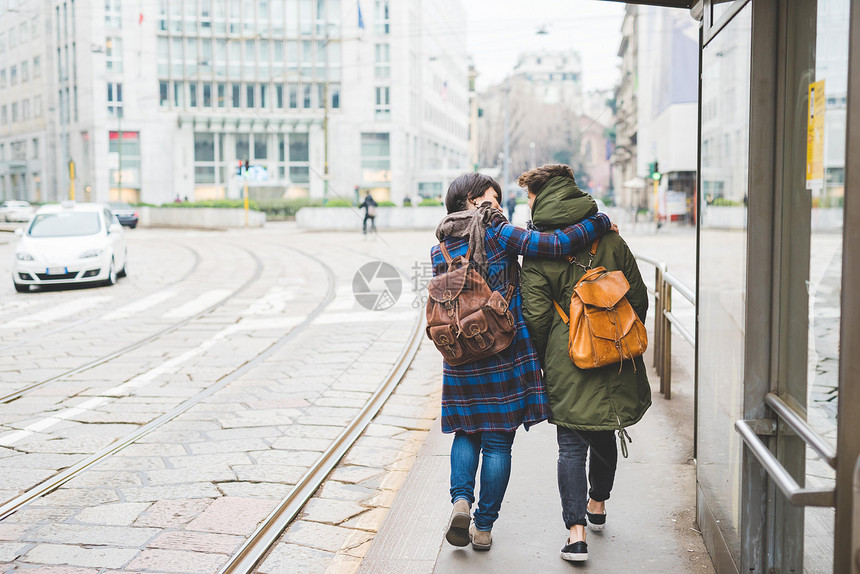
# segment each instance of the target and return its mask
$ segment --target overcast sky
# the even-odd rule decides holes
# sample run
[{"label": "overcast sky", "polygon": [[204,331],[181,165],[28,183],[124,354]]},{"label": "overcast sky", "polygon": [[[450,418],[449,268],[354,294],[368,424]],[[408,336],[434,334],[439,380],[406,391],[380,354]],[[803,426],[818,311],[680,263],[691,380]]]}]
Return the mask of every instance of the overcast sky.
[{"label": "overcast sky", "polygon": [[[478,82],[479,91],[500,81],[511,72],[521,52],[538,49],[558,50],[573,49],[581,54],[583,62],[583,80],[586,90],[612,87],[619,77],[617,51],[621,37],[620,30],[625,4],[595,0],[462,0],[469,20],[468,33],[469,52],[479,73]],[[543,27],[548,33],[544,35],[535,33]]]}]

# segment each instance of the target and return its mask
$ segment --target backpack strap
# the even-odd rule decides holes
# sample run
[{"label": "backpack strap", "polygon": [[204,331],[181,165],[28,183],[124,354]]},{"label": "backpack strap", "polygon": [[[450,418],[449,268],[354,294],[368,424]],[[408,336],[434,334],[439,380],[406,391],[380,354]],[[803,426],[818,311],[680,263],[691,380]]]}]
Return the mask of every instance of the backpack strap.
[{"label": "backpack strap", "polygon": [[[453,259],[447,249],[444,241],[439,242],[440,249],[444,259],[450,268]],[[468,263],[470,259],[471,253],[471,247],[469,247],[466,253],[464,257],[463,255],[464,260]]]},{"label": "backpack strap", "polygon": [[587,265],[583,265],[578,262],[574,256],[566,256],[570,264],[574,264],[582,268],[586,271],[592,268],[592,263],[596,253],[599,241],[599,238],[594,240],[591,247],[590,252],[590,256],[589,261]]},{"label": "backpack strap", "polygon": [[560,305],[554,300],[553,299],[553,303],[557,311],[565,324],[569,324],[569,318]]}]

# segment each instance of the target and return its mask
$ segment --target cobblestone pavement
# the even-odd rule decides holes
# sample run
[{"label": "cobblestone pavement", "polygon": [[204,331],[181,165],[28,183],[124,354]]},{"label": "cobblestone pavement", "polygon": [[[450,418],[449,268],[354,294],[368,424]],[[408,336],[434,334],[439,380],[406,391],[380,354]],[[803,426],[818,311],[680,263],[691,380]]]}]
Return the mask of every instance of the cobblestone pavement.
[{"label": "cobblestone pavement", "polygon": [[[15,295],[9,285],[0,286],[0,393],[5,394],[35,382],[56,378],[0,408],[0,498],[5,502],[182,405],[188,406],[177,416],[0,522],[0,572],[216,572],[352,419],[388,373],[414,328],[416,316],[409,276],[427,257],[430,233],[391,233],[362,240],[356,235],[303,233],[284,223],[259,230],[219,233],[137,230],[129,232],[130,276],[114,287]],[[318,568],[348,571],[358,563],[435,414],[439,374],[437,357],[424,350],[383,409],[260,568],[262,572],[309,572],[295,565],[303,558]],[[357,305],[352,292],[353,276],[362,264],[377,259],[396,265],[406,275],[403,293],[394,308],[374,312]],[[6,274],[14,244],[0,245],[0,273]],[[126,352],[118,352],[147,338],[153,339]]]}]

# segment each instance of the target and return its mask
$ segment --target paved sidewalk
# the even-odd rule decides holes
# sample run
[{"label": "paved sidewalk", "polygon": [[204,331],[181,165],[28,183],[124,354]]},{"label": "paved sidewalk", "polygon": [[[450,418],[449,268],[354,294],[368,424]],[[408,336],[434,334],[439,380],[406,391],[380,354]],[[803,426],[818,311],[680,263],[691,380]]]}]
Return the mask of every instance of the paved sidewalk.
[{"label": "paved sidewalk", "polygon": [[659,379],[650,371],[654,404],[641,422],[629,429],[633,441],[628,459],[620,459],[613,497],[607,502],[608,522],[604,533],[588,532],[590,560],[583,564],[566,563],[558,555],[566,537],[557,490],[555,427],[544,423],[527,432],[519,432],[514,447],[512,476],[500,517],[494,528],[494,546],[489,552],[479,553],[467,548],[457,549],[444,542],[443,536],[451,508],[448,498],[448,455],[451,437],[442,434],[436,422],[392,508],[358,571],[363,574],[535,573],[558,573],[579,569],[599,571],[603,573],[714,573],[711,563],[695,524],[695,469],[692,463],[692,350],[677,338],[672,401],[666,401],[659,393]]}]

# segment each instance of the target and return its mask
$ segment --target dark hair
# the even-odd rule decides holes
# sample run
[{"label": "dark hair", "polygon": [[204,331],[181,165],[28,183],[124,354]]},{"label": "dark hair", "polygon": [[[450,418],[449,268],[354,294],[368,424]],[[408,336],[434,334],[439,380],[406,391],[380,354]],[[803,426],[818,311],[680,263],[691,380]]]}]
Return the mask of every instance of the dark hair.
[{"label": "dark hair", "polygon": [[457,177],[449,186],[445,199],[446,207],[448,214],[466,210],[469,200],[483,196],[487,189],[491,187],[495,190],[498,203],[502,203],[501,190],[499,183],[491,177],[475,172],[470,172]]},{"label": "dark hair", "polygon": [[527,188],[529,192],[535,195],[539,194],[549,179],[553,177],[566,177],[575,181],[574,174],[570,166],[563,164],[547,164],[530,170],[522,174],[518,179],[518,186]]}]

